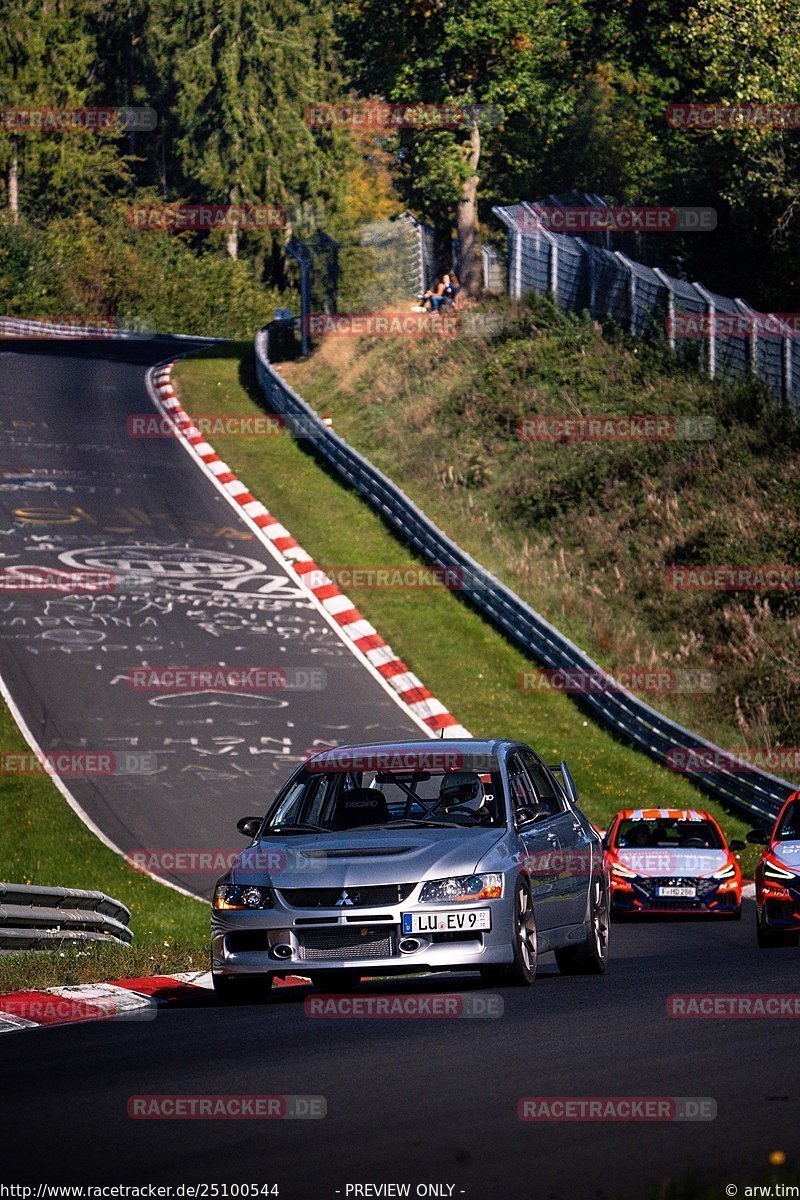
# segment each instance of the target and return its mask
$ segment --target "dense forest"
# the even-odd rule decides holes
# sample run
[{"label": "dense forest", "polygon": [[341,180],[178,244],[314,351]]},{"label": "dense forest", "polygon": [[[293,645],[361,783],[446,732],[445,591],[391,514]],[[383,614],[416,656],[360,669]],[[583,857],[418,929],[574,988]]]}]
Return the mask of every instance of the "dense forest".
[{"label": "dense forest", "polygon": [[[4,0],[0,58],[4,103],[0,124],[0,307],[4,312],[49,315],[77,312],[203,331],[248,332],[290,286],[283,249],[287,235],[321,228],[346,241],[364,224],[410,209],[446,235],[458,231],[468,259],[481,239],[499,237],[490,206],[584,187],[617,203],[709,205],[719,214],[716,232],[663,240],[665,262],[717,289],[784,312],[800,301],[800,135],[791,116],[726,128],[674,128],[665,116],[673,102],[791,104],[800,93],[800,9],[794,0],[507,0],[108,0]],[[282,221],[198,228],[137,226],[130,218],[133,207],[190,205],[273,206]],[[322,105],[378,103],[449,107],[464,118],[442,126],[435,121],[384,127],[345,120],[315,121],[308,114]],[[89,108],[147,110],[151,120],[50,128],[29,115]]]}]

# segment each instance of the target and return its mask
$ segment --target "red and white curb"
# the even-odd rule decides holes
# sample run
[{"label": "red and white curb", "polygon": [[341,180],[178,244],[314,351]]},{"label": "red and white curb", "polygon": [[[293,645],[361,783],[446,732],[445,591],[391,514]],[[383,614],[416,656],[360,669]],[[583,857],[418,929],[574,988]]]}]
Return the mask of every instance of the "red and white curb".
[{"label": "red and white curb", "polygon": [[[210,971],[115,980],[111,982],[44,989],[40,991],[26,990],[0,996],[0,1033],[102,1020],[143,1020],[154,1019],[159,1008],[212,1005],[216,1003]],[[307,978],[292,975],[274,981],[274,987],[305,986],[311,982]]]},{"label": "red and white curb", "polygon": [[149,375],[156,404],[173,422],[184,444],[203,465],[226,496],[239,507],[266,546],[297,582],[303,587],[352,651],[430,737],[445,731],[446,736],[470,738],[470,734],[395,653],[353,603],[313,560],[284,526],[251,493],[205,439],[181,405],[170,380],[174,362],[154,369]]}]

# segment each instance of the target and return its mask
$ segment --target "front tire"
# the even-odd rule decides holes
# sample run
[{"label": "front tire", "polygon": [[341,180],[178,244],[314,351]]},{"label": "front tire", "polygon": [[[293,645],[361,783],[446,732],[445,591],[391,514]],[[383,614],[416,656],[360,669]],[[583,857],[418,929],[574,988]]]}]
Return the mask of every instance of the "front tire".
[{"label": "front tire", "polygon": [[567,975],[578,975],[582,974],[597,975],[604,973],[607,965],[608,955],[610,912],[607,891],[602,879],[596,878],[593,883],[587,906],[588,910],[585,925],[585,940],[581,943],[560,948],[555,951],[555,957],[560,973]]},{"label": "front tire", "polygon": [[228,1004],[257,1004],[265,1000],[272,983],[271,977],[257,976],[234,976],[213,974],[212,979],[215,995],[222,1002]]},{"label": "front tire", "polygon": [[537,967],[538,949],[536,925],[530,891],[525,882],[519,879],[515,891],[512,938],[513,960],[510,964],[494,964],[481,968],[481,976],[484,982],[492,986],[530,986],[534,981]]}]

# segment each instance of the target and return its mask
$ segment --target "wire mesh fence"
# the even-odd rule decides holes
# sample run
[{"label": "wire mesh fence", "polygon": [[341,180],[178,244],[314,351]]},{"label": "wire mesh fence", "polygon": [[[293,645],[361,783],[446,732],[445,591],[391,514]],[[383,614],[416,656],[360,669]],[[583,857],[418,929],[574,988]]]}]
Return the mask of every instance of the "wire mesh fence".
[{"label": "wire mesh fence", "polygon": [[[620,250],[612,250],[610,235],[603,230],[580,237],[545,229],[539,212],[544,206],[563,202],[563,198],[549,197],[542,204],[521,203],[492,209],[508,233],[508,292],[513,300],[533,291],[550,296],[562,311],[587,312],[599,322],[615,321],[634,338],[666,341],[680,358],[697,362],[710,377],[742,380],[752,376],[760,379],[775,398],[800,412],[800,339],[796,330],[776,316],[756,312],[742,300],[718,295],[697,284],[667,274],[660,269],[634,260]],[[580,194],[582,205],[606,206],[600,196]]]}]

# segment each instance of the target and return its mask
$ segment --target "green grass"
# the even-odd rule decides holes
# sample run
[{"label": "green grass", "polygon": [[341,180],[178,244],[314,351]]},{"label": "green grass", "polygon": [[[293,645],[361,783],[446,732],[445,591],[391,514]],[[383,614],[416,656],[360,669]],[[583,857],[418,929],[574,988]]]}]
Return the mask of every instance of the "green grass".
[{"label": "green grass", "polygon": [[[719,816],[730,837],[742,836],[747,826],[740,818],[724,813],[686,781],[624,745],[587,718],[567,696],[554,692],[520,692],[518,674],[532,664],[452,591],[431,589],[424,591],[350,591],[351,598],[406,663],[475,736],[508,736],[526,740],[550,762],[566,758],[574,775],[584,809],[601,826],[618,808],[640,804],[707,807]],[[214,447],[252,491],[291,532],[321,566],[404,566],[418,562],[356,493],[338,483],[290,436],[262,438],[214,437]],[[176,388],[188,412],[232,414],[259,412],[263,405],[254,375],[252,346],[243,344],[221,350],[217,347],[180,362],[175,373]],[[742,863],[746,870],[754,862],[755,852],[749,848]]]},{"label": "green grass", "polygon": [[[103,845],[71,809],[46,775],[3,775],[0,784],[0,880],[42,886],[63,886],[103,891],[126,904],[132,913],[133,945],[127,948],[108,943],[60,950],[0,954],[0,993],[22,988],[63,985],[179,970],[205,969],[208,957],[208,906],[176,892],[129,867],[123,859]],[[0,752],[17,752],[29,750],[5,704],[0,705]]]}]

